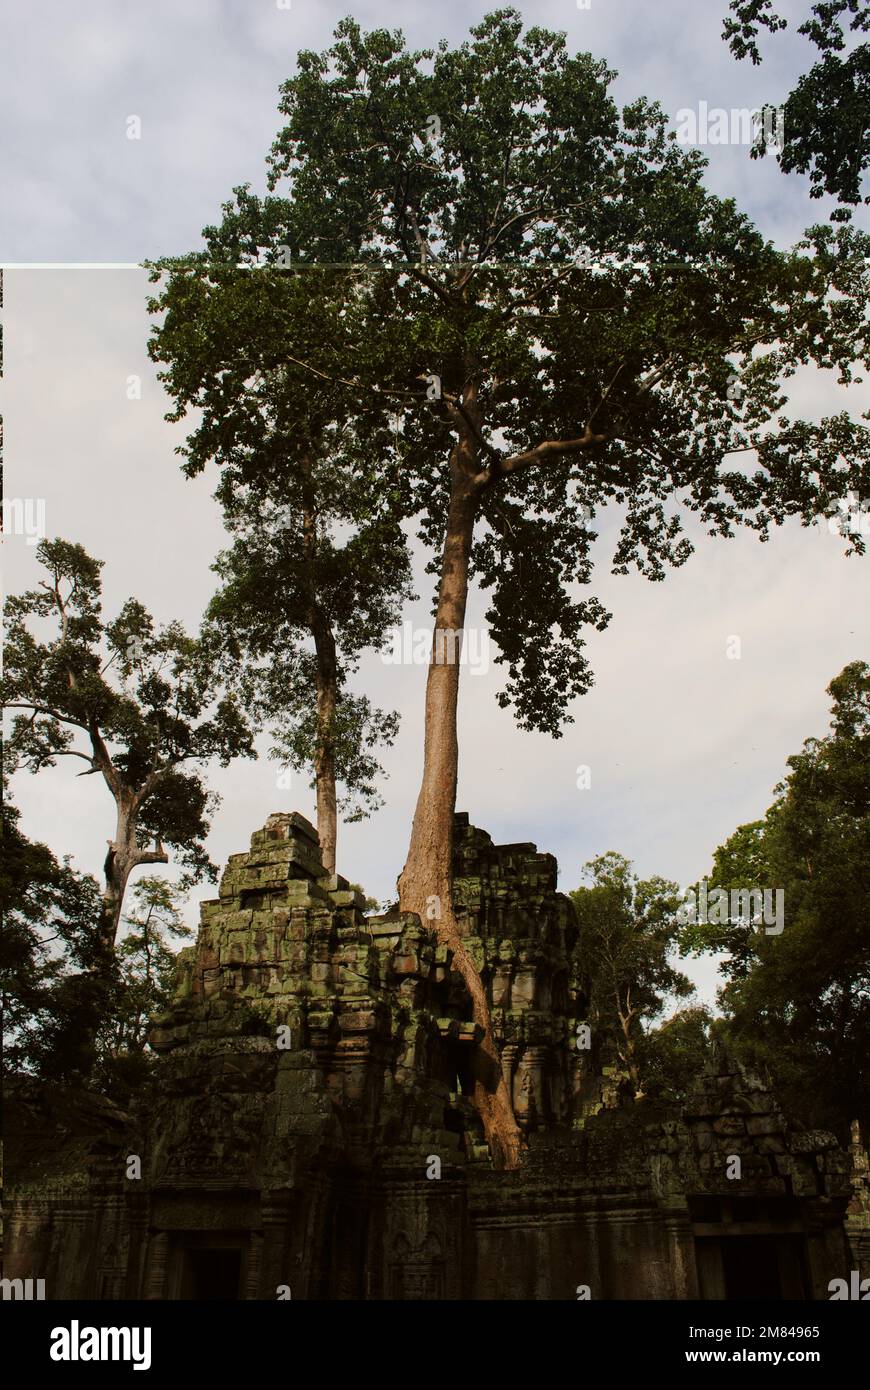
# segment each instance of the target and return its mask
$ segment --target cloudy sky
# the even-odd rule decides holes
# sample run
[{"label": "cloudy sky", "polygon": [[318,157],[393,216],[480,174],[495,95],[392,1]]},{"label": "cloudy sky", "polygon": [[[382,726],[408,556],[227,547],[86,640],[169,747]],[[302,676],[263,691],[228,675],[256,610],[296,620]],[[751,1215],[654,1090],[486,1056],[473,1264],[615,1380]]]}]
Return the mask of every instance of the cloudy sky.
[{"label": "cloudy sky", "polygon": [[[235,184],[263,185],[263,158],[278,128],[277,93],[300,48],[323,48],[348,8],[365,27],[401,27],[414,47],[459,40],[492,5],[392,3],[335,6],[315,0],[203,0],[21,5],[7,0],[0,7],[13,52],[0,93],[4,198],[0,247],[4,276],[6,496],[45,499],[47,534],[78,541],[105,563],[106,610],[135,594],[161,621],[176,617],[195,628],[213,587],[210,565],[224,538],[209,476],[187,483],[174,456],[183,428],[164,421],[167,402],[146,355],[146,277],[140,270],[106,268],[191,249]],[[642,873],[661,873],[685,884],[708,871],[713,849],[739,824],[763,814],[789,755],[827,727],[826,683],[849,661],[867,654],[866,566],[831,535],[789,524],[763,546],[750,534],[728,542],[700,538],[695,556],[662,584],[607,573],[615,521],[604,519],[594,591],[615,614],[608,631],[588,637],[596,685],[574,708],[562,740],[521,733],[495,703],[500,668],[464,675],[459,806],[498,841],[532,840],[559,857],[561,888],[576,887],[584,861],[611,848],[628,855]],[[762,68],[735,63],[720,38],[725,0],[590,0],[549,0],[520,8],[531,22],[566,31],[572,49],[588,49],[617,69],[616,98],[656,97],[673,117],[684,107],[753,107],[783,98],[813,53],[792,30],[770,47]],[[424,666],[388,666],[375,654],[362,667],[359,686],[403,717],[399,744],[387,753],[386,807],[373,820],[341,831],[338,869],[382,899],[390,894],[404,857],[421,767]],[[15,779],[26,831],[98,874],[113,825],[111,801],[96,778],[77,781],[67,760],[56,770]],[[788,245],[829,209],[807,198],[807,180],[781,175],[772,160],[751,162],[744,147],[711,146],[708,184],[736,201],[778,245]],[[275,809],[313,811],[313,796],[300,778],[290,789],[277,787],[275,765],[261,759],[212,774],[223,800],[210,840],[211,857],[221,865]],[[858,388],[846,393],[824,374],[806,372],[794,384],[792,410],[813,419],[842,408],[866,409]],[[38,577],[33,546],[12,535],[3,544],[5,589],[18,592]],[[424,626],[430,603],[420,553],[420,601],[405,617]],[[715,978],[709,962],[690,968],[707,998]],[[473,595],[467,623],[480,626],[483,603]],[[127,399],[127,380],[142,378],[141,400]],[[141,140],[125,138],[131,115],[141,121]],[[591,768],[591,788],[577,789],[580,765]],[[739,661],[725,654],[732,636],[742,639]],[[779,10],[793,18],[806,8],[789,0]]]}]

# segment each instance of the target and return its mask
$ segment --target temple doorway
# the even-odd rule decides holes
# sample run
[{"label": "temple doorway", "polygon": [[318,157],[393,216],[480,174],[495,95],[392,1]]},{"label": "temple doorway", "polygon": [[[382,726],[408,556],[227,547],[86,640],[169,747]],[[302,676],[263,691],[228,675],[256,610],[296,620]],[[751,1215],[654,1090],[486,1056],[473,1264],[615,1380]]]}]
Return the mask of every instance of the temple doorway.
[{"label": "temple doorway", "polygon": [[241,1251],[237,1249],[190,1249],[183,1252],[183,1263],[180,1298],[184,1300],[205,1301],[238,1300],[241,1269]]},{"label": "temple doorway", "polygon": [[712,1196],[689,1199],[693,1228],[699,1295],[702,1299],[737,1301],[783,1300],[805,1300],[810,1296],[806,1257],[806,1242],[799,1205],[794,1199],[723,1198]]},{"label": "temple doorway", "polygon": [[797,1237],[766,1235],[762,1236],[730,1236],[722,1240],[704,1239],[696,1240],[696,1255],[699,1280],[699,1291],[701,1299],[724,1299],[729,1301],[802,1300],[807,1297],[803,1267],[802,1241]]},{"label": "temple doorway", "polygon": [[171,1269],[169,1297],[181,1300],[198,1301],[239,1301],[243,1295],[242,1287],[245,1269],[245,1237],[180,1233],[175,1241]]}]

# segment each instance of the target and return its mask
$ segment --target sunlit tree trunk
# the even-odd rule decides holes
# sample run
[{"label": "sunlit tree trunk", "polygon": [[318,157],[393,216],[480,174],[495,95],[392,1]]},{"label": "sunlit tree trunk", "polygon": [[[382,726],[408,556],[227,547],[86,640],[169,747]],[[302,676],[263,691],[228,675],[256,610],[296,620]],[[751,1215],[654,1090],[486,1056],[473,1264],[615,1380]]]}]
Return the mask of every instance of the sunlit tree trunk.
[{"label": "sunlit tree trunk", "polygon": [[168,856],[159,840],[152,849],[144,849],[137,844],[135,797],[123,792],[116,797],[117,811],[116,837],[110,842],[104,865],[105,886],[103,894],[100,930],[101,943],[107,960],[111,959],[120,923],[127,884],[133,869],[142,864],[168,863]]},{"label": "sunlit tree trunk", "polygon": [[316,664],[315,681],[316,715],[317,726],[314,764],[317,810],[317,828],[324,868],[329,875],[336,873],[337,825],[337,802],[335,756],[335,727],[338,685],[336,646],[332,627],[318,600],[313,575],[317,559],[317,519],[310,480],[312,461],[307,458],[302,465],[306,483],[303,492],[303,530],[305,551],[311,577],[308,593],[308,624],[315,643]]},{"label": "sunlit tree trunk", "polygon": [[317,738],[314,763],[317,805],[317,827],[323,865],[329,875],[336,872],[337,825],[337,804],[334,735],[337,695],[337,668],[335,642],[329,627],[318,623],[315,638],[317,664],[316,683]]},{"label": "sunlit tree trunk", "polygon": [[471,998],[473,1020],[485,1030],[477,1051],[473,1100],[483,1122],[485,1134],[497,1167],[514,1167],[519,1161],[521,1140],[493,1036],[489,1006],[483,982],[463,942],[453,910],[452,881],[453,830],[458,770],[457,713],[460,645],[467,604],[469,563],[480,489],[461,467],[461,453],[457,448],[451,461],[452,486],[430,663],[426,688],[424,766],[406,863],[399,880],[400,907],[403,911],[416,912],[453,954],[453,967],[460,972]]}]

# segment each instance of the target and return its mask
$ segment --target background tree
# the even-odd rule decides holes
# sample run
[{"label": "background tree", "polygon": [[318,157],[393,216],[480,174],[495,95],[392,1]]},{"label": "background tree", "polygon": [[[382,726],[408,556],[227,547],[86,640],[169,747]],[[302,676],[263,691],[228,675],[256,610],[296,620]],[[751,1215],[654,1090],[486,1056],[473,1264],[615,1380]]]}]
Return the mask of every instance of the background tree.
[{"label": "background tree", "polygon": [[[713,866],[706,883],[708,896],[720,889],[730,894],[770,888],[773,882],[766,838],[766,821],[755,821],[739,827],[714,853]],[[742,918],[729,915],[721,921],[700,921],[697,912],[694,919],[687,922],[681,930],[681,949],[686,953],[697,954],[700,950],[724,954],[719,966],[720,971],[730,978],[744,977],[756,959],[756,935]],[[692,886],[695,903],[699,902],[700,883]]]},{"label": "background tree", "polygon": [[[352,393],[293,364],[287,326],[293,324],[292,350],[306,354],[325,339],[333,369],[341,365],[354,305],[352,284],[347,274],[319,276],[316,288],[290,270],[239,271],[239,260],[254,265],[260,253],[258,242],[270,236],[270,205],[239,189],[237,205],[227,204],[221,228],[206,228],[208,254],[153,266],[152,280],[168,275],[149,309],[161,317],[150,340],[151,358],[166,365],[159,375],[176,402],[169,419],[178,420],[195,408],[199,418],[183,449],[185,473],[193,477],[212,459],[221,467],[217,495],[234,542],[214,566],[224,582],[209,611],[228,669],[238,674],[247,706],[274,731],[273,754],[297,770],[313,766],[323,864],[334,873],[339,809],[347,820],[360,819],[378,804],[376,749],[393,741],[399,717],[376,708],[347,687],[365,647],[379,647],[410,591],[408,543],[400,525],[409,497],[382,409],[360,412]],[[274,260],[281,264],[282,248],[272,247]]]},{"label": "background tree", "polygon": [[[251,734],[236,701],[220,694],[220,677],[207,645],[188,636],[177,622],[159,628],[139,601],[128,599],[114,620],[105,624],[101,616],[101,565],[79,545],[57,540],[41,542],[36,553],[49,575],[36,589],[8,598],[2,699],[14,714],[7,749],[7,770],[22,766],[36,772],[65,756],[86,762],[86,775],[100,775],[116,804],[116,828],[105,859],[105,884],[99,916],[100,942],[108,971],[128,878],[136,866],[168,862],[168,845],[193,882],[202,875],[217,876],[204,849],[209,813],[218,800],[205,786],[205,765],[214,758],[224,766],[235,756],[252,754]],[[45,641],[36,633],[47,628]]]},{"label": "background tree", "polygon": [[[350,556],[340,553],[348,548],[312,543],[317,556],[306,569],[305,590],[318,596],[310,606],[294,584],[304,563],[299,553],[305,546],[283,541],[280,531],[268,535],[261,521],[249,530],[243,523],[234,528],[238,538],[232,548],[222,553],[215,567],[224,581],[207,611],[249,710],[259,728],[272,728],[270,756],[284,766],[303,773],[312,768],[322,860],[328,873],[335,873],[339,819],[350,823],[364,818],[383,803],[377,785],[384,772],[377,755],[380,748],[392,745],[398,730],[399,714],[376,708],[367,697],[348,688],[366,641],[355,651],[345,639],[357,614],[342,605],[353,598],[354,583],[341,584],[340,569],[352,567],[368,548],[371,531]],[[336,589],[328,596],[321,580],[330,562],[335,560]],[[312,653],[305,644],[312,624],[317,630]],[[369,573],[375,574],[380,561],[373,552]]]},{"label": "background tree", "polygon": [[116,1006],[110,1016],[103,1018],[98,1038],[102,1068],[116,1091],[122,1082],[127,1092],[147,1077],[149,1070],[146,1052],[151,1018],[169,1008],[173,993],[177,951],[181,942],[194,934],[183,922],[180,909],[184,894],[168,880],[147,876],[137,880],[132,890],[133,906],[122,919],[128,929],[117,946],[119,984]]},{"label": "background tree", "polygon": [[[830,216],[834,222],[851,218],[851,207],[870,202],[870,195],[864,191],[864,175],[870,164],[870,43],[854,41],[852,36],[870,31],[870,6],[863,0],[824,0],[808,7],[808,18],[797,28],[816,48],[822,56],[800,79],[781,106],[783,137],[776,154],[782,172],[810,173],[810,197],[834,196],[840,205]],[[762,26],[772,34],[787,28],[788,21],[775,12],[772,0],[731,0],[731,18],[725,18],[723,36],[737,60],[749,57],[756,66],[762,61],[757,41]],[[753,158],[766,153],[767,142],[762,131],[752,151]]]},{"label": "background tree", "polygon": [[645,1090],[640,1061],[645,1026],[661,1014],[668,996],[684,997],[692,993],[692,983],[669,963],[679,935],[677,912],[680,900],[678,885],[658,877],[640,881],[626,858],[611,851],[588,862],[583,871],[591,883],[570,893],[577,912],[579,931],[575,950],[583,977],[582,991],[587,1001],[587,1021],[593,1033],[599,1065],[615,1059],[631,1080],[637,1099]]},{"label": "background tree", "polygon": [[687,1005],[644,1032],[638,1042],[639,1069],[643,1080],[644,1094],[652,1101],[677,1109],[683,1108],[705,1065],[712,1056],[712,1041],[716,1034],[718,1021],[707,1007],[702,1005]]},{"label": "background tree", "polygon": [[[831,732],[823,739],[807,739],[802,752],[788,759],[789,773],[780,785],[759,834],[734,836],[717,853],[717,861],[735,886],[782,888],[784,895],[784,928],[780,935],[743,931],[741,948],[719,966],[727,980],[719,996],[730,1039],[751,1065],[769,1072],[788,1107],[811,1124],[835,1127],[845,1140],[852,1119],[870,1120],[870,951],[865,906],[870,885],[870,666],[853,661],[828,686],[833,699]],[[729,949],[720,928],[696,926],[686,930],[683,944],[690,951]]]},{"label": "background tree", "polygon": [[100,890],[95,878],[77,873],[66,859],[61,864],[45,845],[29,841],[19,827],[20,814],[5,789],[2,810],[2,861],[0,865],[0,906],[3,928],[0,938],[0,1034],[4,1056],[0,1073],[22,1071],[52,1080],[82,1079],[90,1074],[95,1058],[94,1038],[100,1017],[113,1005],[115,983],[97,968],[101,961],[99,930]]}]

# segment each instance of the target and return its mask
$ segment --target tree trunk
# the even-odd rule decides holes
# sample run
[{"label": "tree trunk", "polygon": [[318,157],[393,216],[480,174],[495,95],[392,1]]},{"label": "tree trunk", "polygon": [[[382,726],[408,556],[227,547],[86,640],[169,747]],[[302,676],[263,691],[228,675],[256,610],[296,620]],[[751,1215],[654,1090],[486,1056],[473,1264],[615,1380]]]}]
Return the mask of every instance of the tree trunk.
[{"label": "tree trunk", "polygon": [[110,842],[104,865],[105,885],[103,896],[100,928],[101,944],[108,960],[112,957],[123,908],[124,897],[131,872],[138,865],[146,863],[168,863],[168,856],[158,840],[153,850],[142,850],[137,843],[135,806],[126,795],[117,804],[116,838]]},{"label": "tree trunk", "polygon": [[424,766],[407,859],[398,883],[401,911],[414,912],[435,930],[438,940],[453,952],[453,967],[460,972],[471,997],[473,1020],[486,1030],[477,1052],[473,1101],[480,1114],[496,1166],[508,1168],[518,1165],[521,1140],[492,1032],[490,1010],[483,982],[462,940],[453,910],[452,889],[453,826],[458,772],[457,710],[461,637],[466,611],[470,554],[479,495],[454,458],[451,463],[452,487],[443,555],[440,586],[426,692]]},{"label": "tree trunk", "polygon": [[313,577],[317,553],[317,520],[311,484],[311,460],[307,456],[303,461],[303,531],[305,555],[309,566],[308,624],[315,643],[316,663],[315,685],[317,730],[314,765],[317,806],[317,827],[323,865],[329,875],[336,873],[337,810],[335,755],[335,724],[338,690],[336,647],[331,625],[319,602]]},{"label": "tree trunk", "polygon": [[124,841],[119,834],[115,841],[110,841],[104,867],[105,877],[105,885],[101,918],[101,940],[103,949],[108,957],[112,954],[120,922],[127,882],[133,866],[130,862]]},{"label": "tree trunk", "polygon": [[329,875],[336,873],[337,810],[334,733],[337,699],[337,670],[335,641],[328,624],[316,623],[315,628],[315,642],[317,662],[316,681],[317,741],[314,763],[317,804],[317,827],[322,859],[326,871]]},{"label": "tree trunk", "polygon": [[631,1034],[631,1026],[634,1015],[633,1010],[625,1016],[617,1004],[617,1009],[620,1025],[624,1040],[623,1057],[627,1072],[635,1093],[635,1099],[640,1099],[644,1095],[636,1058],[636,1048],[634,1040]]}]

